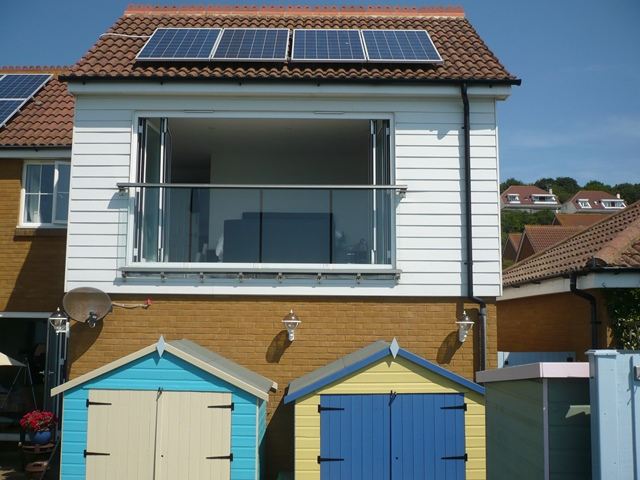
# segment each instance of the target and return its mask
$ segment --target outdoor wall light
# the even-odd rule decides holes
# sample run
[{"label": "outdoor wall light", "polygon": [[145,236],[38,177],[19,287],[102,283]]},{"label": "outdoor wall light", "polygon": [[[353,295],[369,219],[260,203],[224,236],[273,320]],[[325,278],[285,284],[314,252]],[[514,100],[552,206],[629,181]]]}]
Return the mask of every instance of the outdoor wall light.
[{"label": "outdoor wall light", "polygon": [[49,318],[49,323],[53,328],[56,334],[60,334],[64,333],[65,335],[69,335],[69,320],[67,316],[58,308],[57,308],[56,312],[52,313]]},{"label": "outdoor wall light", "polygon": [[291,311],[283,318],[282,322],[285,326],[288,335],[288,339],[290,342],[294,341],[295,337],[294,331],[302,321],[294,314],[293,310],[289,310]]},{"label": "outdoor wall light", "polygon": [[461,320],[455,322],[458,326],[458,339],[460,343],[464,343],[467,338],[469,332],[473,326],[474,322],[470,320],[469,316],[467,314],[464,310]]}]

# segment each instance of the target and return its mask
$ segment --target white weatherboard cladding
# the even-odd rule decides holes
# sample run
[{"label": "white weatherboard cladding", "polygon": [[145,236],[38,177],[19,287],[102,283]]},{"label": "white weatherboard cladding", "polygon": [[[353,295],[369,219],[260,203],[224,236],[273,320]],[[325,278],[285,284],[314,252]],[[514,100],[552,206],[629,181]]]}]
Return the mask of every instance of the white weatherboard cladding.
[{"label": "white weatherboard cladding", "polygon": [[[196,94],[138,95],[85,95],[80,92],[76,99],[67,254],[66,290],[81,286],[92,286],[111,293],[170,293],[203,294],[462,296],[466,294],[464,193],[464,172],[462,154],[462,103],[459,96],[394,97],[390,96],[330,97],[316,96],[288,97],[213,95]],[[166,116],[236,118],[391,118],[395,184],[408,185],[406,196],[399,201],[396,219],[396,266],[402,273],[398,282],[386,280],[325,280],[319,284],[314,280],[297,280],[293,283],[265,279],[240,282],[234,279],[184,280],[150,278],[123,281],[119,271],[126,253],[126,196],[118,194],[115,183],[133,181],[137,139],[134,127],[136,116]],[[476,295],[492,297],[500,295],[500,261],[498,159],[495,98],[471,96],[472,213]]]}]

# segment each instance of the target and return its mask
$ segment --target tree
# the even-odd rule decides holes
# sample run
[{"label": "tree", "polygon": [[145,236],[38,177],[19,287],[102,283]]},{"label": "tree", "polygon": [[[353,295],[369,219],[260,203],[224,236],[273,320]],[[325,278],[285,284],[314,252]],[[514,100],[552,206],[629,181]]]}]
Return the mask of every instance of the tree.
[{"label": "tree", "polygon": [[612,192],[612,188],[611,186],[597,180],[592,180],[588,182],[583,186],[584,191],[585,190],[595,190],[604,191],[610,193],[614,193]]},{"label": "tree", "polygon": [[561,204],[565,202],[581,189],[576,180],[570,177],[558,177],[556,178],[542,178],[536,181],[535,185],[545,190],[553,189],[554,194],[556,194]]},{"label": "tree", "polygon": [[523,185],[523,182],[511,177],[506,180],[506,181],[501,183],[500,186],[500,192],[502,193],[508,188],[511,186],[518,186]]},{"label": "tree", "polygon": [[629,205],[639,200],[640,200],[640,184],[622,183],[623,184],[614,185],[611,190],[611,193],[620,193],[622,199],[624,199],[627,203]]}]

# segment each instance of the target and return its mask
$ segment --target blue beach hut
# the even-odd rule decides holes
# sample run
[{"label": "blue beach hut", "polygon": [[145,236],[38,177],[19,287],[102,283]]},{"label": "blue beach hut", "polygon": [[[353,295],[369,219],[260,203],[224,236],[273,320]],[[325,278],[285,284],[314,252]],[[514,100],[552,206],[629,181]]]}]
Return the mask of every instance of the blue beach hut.
[{"label": "blue beach hut", "polygon": [[266,428],[266,404],[270,391],[278,388],[275,383],[189,340],[165,341],[161,336],[158,342],[63,384],[52,390],[52,395],[64,394],[62,429],[61,480],[128,479],[189,479],[244,480],[261,478],[261,446]]}]

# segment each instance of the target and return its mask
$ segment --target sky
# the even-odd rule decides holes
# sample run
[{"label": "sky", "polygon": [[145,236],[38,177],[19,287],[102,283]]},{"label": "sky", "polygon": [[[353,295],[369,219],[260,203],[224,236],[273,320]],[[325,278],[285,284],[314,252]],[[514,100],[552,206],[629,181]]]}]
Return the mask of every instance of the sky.
[{"label": "sky", "polygon": [[[522,85],[513,89],[511,97],[498,105],[498,115],[501,180],[511,177],[530,183],[541,177],[571,176],[581,183],[595,179],[611,184],[626,182],[640,183],[640,9],[639,0],[543,0],[529,1],[507,0],[459,0],[452,3],[464,7],[467,17],[508,70],[522,79]],[[121,14],[129,2],[119,0],[0,0],[0,65],[67,65],[76,62]],[[248,4],[343,4],[329,1],[259,1],[225,0],[221,3]],[[352,1],[349,5],[440,5],[446,2],[396,2],[372,0],[367,2]],[[152,3],[173,5],[203,3],[207,0],[161,0]]]}]

